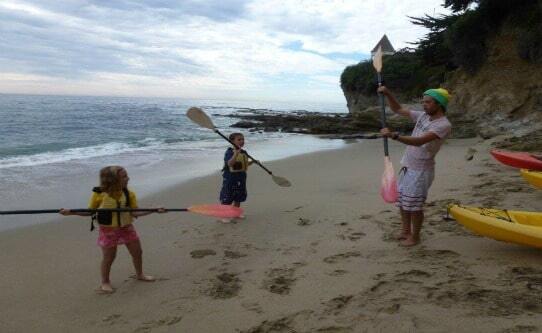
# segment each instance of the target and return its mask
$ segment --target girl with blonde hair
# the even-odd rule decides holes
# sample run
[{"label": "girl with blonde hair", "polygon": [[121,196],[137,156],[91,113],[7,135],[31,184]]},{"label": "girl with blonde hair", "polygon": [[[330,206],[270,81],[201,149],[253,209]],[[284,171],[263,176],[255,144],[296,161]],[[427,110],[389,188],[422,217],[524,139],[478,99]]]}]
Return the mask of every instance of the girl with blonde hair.
[{"label": "girl with blonde hair", "polygon": [[[110,271],[117,252],[117,246],[124,244],[132,257],[137,280],[149,282],[156,280],[151,276],[144,274],[142,264],[142,249],[139,237],[132,222],[134,218],[144,216],[152,213],[152,211],[138,212],[98,212],[97,214],[73,212],[68,209],[61,209],[59,214],[66,215],[92,216],[93,220],[98,222],[99,228],[99,235],[97,243],[102,249],[103,256],[101,264],[101,285],[98,291],[104,293],[110,293],[114,292],[110,279]],[[100,186],[94,188],[88,205],[89,209],[110,208],[138,208],[136,194],[127,187],[129,179],[126,169],[120,166],[108,166],[100,169]],[[156,212],[161,213],[167,212],[162,208],[158,208]],[[92,222],[91,230],[95,227]]]}]

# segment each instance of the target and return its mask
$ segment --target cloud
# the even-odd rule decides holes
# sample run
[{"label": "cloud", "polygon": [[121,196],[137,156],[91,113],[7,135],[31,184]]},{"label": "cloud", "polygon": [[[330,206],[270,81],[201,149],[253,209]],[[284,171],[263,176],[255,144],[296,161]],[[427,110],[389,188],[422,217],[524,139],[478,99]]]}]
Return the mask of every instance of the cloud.
[{"label": "cloud", "polygon": [[[385,32],[397,49],[420,38],[426,31],[410,23],[407,15],[414,16],[443,11],[433,0],[383,1],[328,0],[314,1],[245,0],[215,1],[203,0],[173,1],[160,0],[136,1],[48,1],[27,1],[3,0],[0,5],[0,76],[0,92],[71,94],[75,93],[98,94],[220,98],[229,97],[287,99],[314,98],[314,90],[328,100],[343,101],[338,81],[345,66],[367,58],[370,50]],[[37,79],[27,81],[23,77]]]}]

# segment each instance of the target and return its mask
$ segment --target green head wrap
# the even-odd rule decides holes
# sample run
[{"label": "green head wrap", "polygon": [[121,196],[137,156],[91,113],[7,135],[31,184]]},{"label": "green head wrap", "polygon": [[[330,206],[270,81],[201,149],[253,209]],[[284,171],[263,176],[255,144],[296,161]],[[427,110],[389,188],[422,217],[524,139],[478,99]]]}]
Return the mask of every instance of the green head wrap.
[{"label": "green head wrap", "polygon": [[436,89],[432,89],[426,90],[423,94],[431,97],[446,110],[447,106],[450,96],[449,92],[446,89],[440,88]]}]

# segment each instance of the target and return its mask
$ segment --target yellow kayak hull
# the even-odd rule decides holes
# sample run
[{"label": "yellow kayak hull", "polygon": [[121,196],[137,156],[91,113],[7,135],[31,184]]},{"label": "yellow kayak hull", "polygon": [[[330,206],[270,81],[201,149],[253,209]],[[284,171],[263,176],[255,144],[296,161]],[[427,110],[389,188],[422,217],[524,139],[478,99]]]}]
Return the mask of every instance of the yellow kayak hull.
[{"label": "yellow kayak hull", "polygon": [[454,205],[449,206],[450,214],[460,223],[464,226],[477,234],[497,240],[507,242],[539,248],[542,248],[542,212],[511,211]]},{"label": "yellow kayak hull", "polygon": [[540,189],[542,189],[542,171],[533,171],[525,169],[521,169],[521,174],[524,179],[529,183],[534,186]]}]

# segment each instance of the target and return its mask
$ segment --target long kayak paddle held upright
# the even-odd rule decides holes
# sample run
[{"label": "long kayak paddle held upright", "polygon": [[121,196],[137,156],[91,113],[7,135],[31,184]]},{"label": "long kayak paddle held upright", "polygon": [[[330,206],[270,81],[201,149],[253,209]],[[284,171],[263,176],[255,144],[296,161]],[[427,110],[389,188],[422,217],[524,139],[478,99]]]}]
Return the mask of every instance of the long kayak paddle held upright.
[{"label": "long kayak paddle held upright", "polygon": [[[163,209],[167,212],[191,212],[197,214],[221,218],[236,218],[242,215],[244,209],[230,205],[210,204],[202,204],[200,205],[194,205],[187,208],[179,208]],[[115,208],[111,209],[70,209],[70,211],[75,212],[95,213],[96,212],[157,212],[159,208]],[[41,210],[22,210],[0,211],[0,215],[15,215],[38,214],[59,213],[61,209],[45,209]]]},{"label": "long kayak paddle held upright", "polygon": [[[231,140],[220,132],[216,127],[209,116],[201,109],[197,107],[192,107],[188,109],[186,114],[188,118],[198,125],[212,130],[227,141],[234,146],[238,148]],[[290,187],[292,183],[288,180],[286,178],[274,175],[271,171],[251,156],[245,151],[246,155],[271,176],[274,182],[278,185],[282,187]]]},{"label": "long kayak paddle held upright", "polygon": [[[384,137],[384,151],[385,155],[384,160],[384,172],[381,179],[381,188],[380,193],[384,201],[390,203],[396,202],[398,197],[397,187],[397,183],[394,170],[393,165],[389,156],[388,143],[387,137]],[[382,50],[380,46],[373,58],[373,64],[378,76],[378,85],[382,86],[382,78],[381,74],[382,68]],[[381,109],[381,123],[383,128],[387,127],[386,123],[385,104],[383,94],[379,94],[379,97]]]}]

